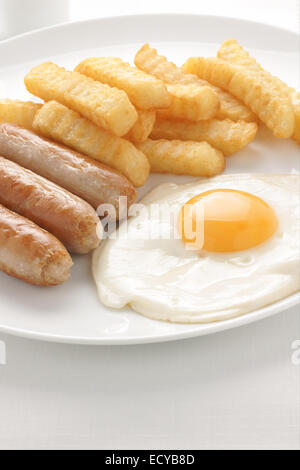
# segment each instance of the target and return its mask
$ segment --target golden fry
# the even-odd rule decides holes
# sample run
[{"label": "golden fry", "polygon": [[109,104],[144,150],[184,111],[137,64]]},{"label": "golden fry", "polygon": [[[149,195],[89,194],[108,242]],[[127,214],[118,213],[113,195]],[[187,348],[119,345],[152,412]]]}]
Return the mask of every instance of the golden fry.
[{"label": "golden fry", "polygon": [[293,106],[295,117],[295,129],[292,137],[300,144],[300,92],[298,92],[294,89],[289,87],[277,77],[274,77],[263,69],[259,63],[234,39],[229,39],[222,44],[218,52],[218,57],[229,62],[243,67],[255,72],[262,72],[267,74],[271,77],[275,85],[285,93],[289,95]]},{"label": "golden fry", "polygon": [[138,110],[138,120],[126,136],[123,136],[127,139],[135,143],[143,142],[148,138],[152,130],[155,123],[156,117],[156,111],[146,111]]},{"label": "golden fry", "polygon": [[215,149],[206,142],[196,142],[188,141],[184,142],[179,140],[153,140],[149,139],[137,146],[148,157],[152,172],[157,173],[170,173],[182,175],[201,176],[213,176],[222,172],[225,165],[224,155],[220,151]]},{"label": "golden fry", "polygon": [[165,117],[180,119],[191,119],[195,121],[202,119],[209,119],[215,116],[219,108],[219,100],[217,94],[209,85],[199,80],[194,76],[189,77],[178,67],[174,64],[170,62],[163,56],[159,56],[156,50],[149,47],[149,45],[145,45],[136,55],[135,60],[136,65],[142,70],[153,75],[167,83],[167,88],[171,97],[171,107],[165,111]]},{"label": "golden fry", "polygon": [[197,84],[183,84],[179,83],[177,84],[168,84],[167,88],[171,97],[171,104],[169,108],[158,111],[158,116],[171,119],[183,119],[193,121],[205,120],[215,116],[219,108],[219,101],[215,93],[214,94],[209,86],[200,86]]},{"label": "golden fry", "polygon": [[141,186],[146,182],[150,170],[148,161],[145,155],[140,151],[136,149],[134,145],[126,140],[113,135],[98,127],[88,120],[82,117],[77,113],[54,101],[50,101],[41,108],[37,113],[34,120],[34,129],[38,132],[44,135],[68,146],[117,170],[128,178],[136,187]]},{"label": "golden fry", "polygon": [[32,130],[33,128],[33,121],[36,113],[42,106],[42,104],[35,103],[31,102],[25,102],[17,100],[4,99],[0,101],[0,122],[4,122],[18,125],[27,129]]},{"label": "golden fry", "polygon": [[258,72],[249,72],[241,67],[229,63],[216,58],[207,58],[197,57],[188,59],[184,66],[184,70],[188,72],[193,73],[228,91],[241,100],[253,110],[259,117],[273,132],[275,136],[283,138],[288,138],[293,135],[295,126],[295,120],[293,108],[290,98],[286,94],[281,92],[274,84],[271,78],[265,74]]},{"label": "golden fry", "polygon": [[153,139],[167,139],[172,140],[176,139],[185,141],[190,140],[200,142],[205,141],[222,152],[226,156],[232,155],[245,147],[255,138],[258,128],[257,123],[249,123],[242,121],[236,122],[229,120],[217,120],[203,121],[196,123],[157,119],[153,130],[150,136]]},{"label": "golden fry", "polygon": [[185,73],[177,66],[173,63],[167,60],[165,56],[159,55],[156,49],[152,48],[146,43],[136,54],[134,62],[137,67],[142,70],[153,75],[169,84],[179,83],[183,84],[200,83],[195,76],[191,76]]},{"label": "golden fry", "polygon": [[233,39],[229,39],[224,42],[221,46],[217,54],[220,59],[225,60],[233,64],[239,65],[245,67],[249,70],[256,72],[259,72],[263,70],[261,66],[257,63],[255,59],[251,57],[249,53],[244,50],[237,42],[237,41]]},{"label": "golden fry", "polygon": [[76,72],[70,72],[50,62],[39,65],[32,69],[25,78],[25,84],[29,92],[47,101],[55,100],[79,113],[99,126],[119,136],[126,134],[135,123],[137,119],[137,112],[124,91],[100,83],[86,76]]},{"label": "golden fry", "polygon": [[99,58],[90,58],[83,61],[76,67],[76,71],[108,85],[119,88],[125,91],[134,105],[141,110],[151,110],[159,108],[167,108],[170,104],[170,98],[163,81],[156,78],[134,67],[118,58],[110,57],[103,57]]},{"label": "golden fry", "polygon": [[173,63],[168,61],[164,56],[159,55],[155,49],[146,44],[138,51],[135,57],[135,63],[137,67],[146,72],[151,74],[164,81],[169,85],[178,84],[188,85],[192,84],[197,85],[200,87],[209,87],[217,96],[219,103],[219,109],[217,109],[213,106],[210,117],[205,118],[209,119],[215,116],[216,118],[221,119],[228,118],[235,121],[242,120],[250,122],[256,121],[257,119],[254,113],[242,103],[230,94],[227,92],[213,85],[207,81],[201,80],[195,75],[187,73]]},{"label": "golden fry", "polygon": [[218,87],[213,87],[216,89],[220,102],[220,108],[215,117],[220,120],[229,119],[236,122],[242,120],[246,122],[257,122],[258,120],[257,116],[252,111],[249,107],[244,105],[241,101],[236,99],[233,95],[225,91]]}]

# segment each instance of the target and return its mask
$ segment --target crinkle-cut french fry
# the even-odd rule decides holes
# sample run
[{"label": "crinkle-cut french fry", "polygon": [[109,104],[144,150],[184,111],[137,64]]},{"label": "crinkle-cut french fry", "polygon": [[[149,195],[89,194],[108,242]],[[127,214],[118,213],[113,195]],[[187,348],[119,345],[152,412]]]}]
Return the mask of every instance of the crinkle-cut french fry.
[{"label": "crinkle-cut french fry", "polygon": [[46,62],[33,68],[25,77],[25,84],[29,92],[47,101],[55,100],[79,113],[99,126],[119,136],[126,134],[137,120],[137,112],[124,91],[109,86],[96,81],[77,72],[68,71],[50,62]]},{"label": "crinkle-cut french fry", "polygon": [[206,142],[196,142],[188,141],[184,142],[179,140],[153,140],[149,139],[137,146],[148,157],[152,172],[157,173],[170,173],[182,175],[201,176],[213,176],[220,173],[224,170],[225,162],[224,155],[220,151],[215,149]]},{"label": "crinkle-cut french fry", "polygon": [[241,66],[255,72],[263,72],[271,76],[274,82],[274,85],[290,96],[295,114],[295,128],[293,136],[293,139],[300,144],[300,93],[286,84],[278,78],[273,76],[263,69],[261,65],[234,39],[229,39],[222,44],[218,52],[218,57],[233,64]]},{"label": "crinkle-cut french fry", "polygon": [[18,125],[25,128],[29,130],[33,130],[33,122],[36,112],[41,108],[42,104],[31,102],[26,102],[17,100],[3,99],[0,102],[0,122],[4,122]]},{"label": "crinkle-cut french fry", "polygon": [[219,49],[217,54],[220,59],[225,60],[233,64],[239,65],[245,67],[249,70],[256,72],[259,72],[263,70],[262,68],[255,59],[251,57],[249,53],[245,51],[241,45],[239,45],[235,39],[230,39],[223,42],[223,43]]},{"label": "crinkle-cut french fry", "polygon": [[133,104],[138,108],[142,110],[151,110],[159,108],[165,108],[169,106],[170,100],[166,87],[163,81],[156,78],[151,75],[140,70],[123,61],[119,58],[111,57],[101,57],[99,58],[90,58],[83,61],[77,66],[75,70],[96,80],[114,87],[116,87],[125,91]]},{"label": "crinkle-cut french fry", "polygon": [[201,121],[197,123],[193,123],[184,121],[176,121],[157,119],[150,137],[152,139],[187,140],[196,141],[200,142],[205,141],[214,147],[223,152],[225,156],[232,155],[245,147],[255,138],[258,128],[257,123],[249,123],[242,121],[235,122],[230,120],[219,120]]},{"label": "crinkle-cut french fry", "polygon": [[158,55],[156,50],[151,48],[146,44],[136,55],[135,61],[137,66],[141,69],[166,82],[168,91],[171,96],[171,104],[169,108],[165,110],[165,117],[177,119],[190,119],[194,121],[202,119],[209,119],[215,116],[220,106],[219,99],[216,92],[210,85],[200,81],[195,76],[187,77],[178,66],[168,61],[165,57]]},{"label": "crinkle-cut french fry", "polygon": [[136,66],[140,69],[157,77],[169,84],[176,83],[188,84],[193,83],[196,81],[195,77],[190,77],[186,74],[177,66],[173,63],[167,60],[166,57],[158,54],[157,50],[149,46],[149,44],[145,44],[145,45],[141,47],[139,51],[136,53],[134,61]]},{"label": "crinkle-cut french fry", "polygon": [[190,73],[193,73],[228,91],[241,100],[252,109],[274,134],[276,136],[282,138],[288,138],[293,135],[295,126],[295,120],[294,113],[290,97],[283,93],[274,84],[272,78],[263,73],[257,72],[250,72],[242,67],[235,65],[217,58],[208,58],[196,57],[188,59],[184,66],[184,70]]},{"label": "crinkle-cut french fry", "polygon": [[125,138],[133,142],[133,143],[137,143],[145,141],[149,136],[152,130],[155,123],[156,117],[156,111],[150,111],[138,110],[138,120],[131,129],[124,137]]},{"label": "crinkle-cut french fry", "polygon": [[140,151],[130,142],[114,135],[98,127],[88,120],[61,104],[54,101],[50,101],[43,106],[37,113],[34,120],[34,129],[45,136],[53,139],[58,142],[66,145],[117,170],[128,178],[136,187],[141,186],[145,183],[148,177],[150,169],[148,161],[145,155]]},{"label": "crinkle-cut french fry", "polygon": [[219,97],[220,103],[220,108],[215,117],[215,118],[220,120],[229,119],[234,121],[238,121],[242,120],[246,122],[257,122],[258,120],[257,116],[252,111],[249,107],[244,105],[241,101],[237,99],[231,94],[225,91],[218,87],[214,87],[216,90]]},{"label": "crinkle-cut french fry", "polygon": [[[230,94],[219,88],[204,80],[200,80],[196,75],[186,73],[180,68],[173,63],[168,61],[165,57],[158,54],[156,49],[152,48],[147,44],[138,51],[135,57],[135,63],[138,68],[163,80],[168,84],[183,84],[187,85],[191,84],[195,84],[200,87],[209,86],[218,97],[220,104],[215,117],[221,119],[228,118],[235,121],[240,120],[251,122],[258,120],[253,112],[242,103]],[[214,117],[212,114],[210,118]]]},{"label": "crinkle-cut french fry", "polygon": [[211,88],[207,86],[200,86],[194,83],[186,84],[176,83],[178,84],[168,84],[167,88],[171,97],[171,104],[169,108],[158,111],[158,115],[165,118],[174,119],[196,121],[209,119],[216,115],[219,109],[220,104],[216,94],[212,92]]}]

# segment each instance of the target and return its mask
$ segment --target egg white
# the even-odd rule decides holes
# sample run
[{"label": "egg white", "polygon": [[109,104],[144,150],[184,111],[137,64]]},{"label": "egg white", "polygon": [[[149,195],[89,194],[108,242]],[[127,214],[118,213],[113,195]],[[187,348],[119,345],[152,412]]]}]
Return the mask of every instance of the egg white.
[{"label": "egg white", "polygon": [[158,187],[148,194],[141,202],[150,210],[152,204],[167,204],[179,211],[182,205],[198,194],[215,189],[232,189],[248,192],[261,198],[273,208],[279,221],[279,227],[274,236],[263,244],[247,250],[231,253],[215,253],[188,251],[181,239],[148,239],[150,234],[166,232],[174,233],[174,220],[168,221],[158,213],[148,217],[147,213],[141,213],[120,226],[115,240],[108,240],[95,251],[93,258],[93,273],[101,302],[108,307],[119,309],[129,305],[137,312],[153,319],[182,323],[202,323],[224,320],[247,313],[277,301],[294,293],[300,289],[299,263],[300,259],[300,212],[299,197],[300,179],[299,175],[258,175],[237,174],[219,176],[183,185],[165,184]]}]

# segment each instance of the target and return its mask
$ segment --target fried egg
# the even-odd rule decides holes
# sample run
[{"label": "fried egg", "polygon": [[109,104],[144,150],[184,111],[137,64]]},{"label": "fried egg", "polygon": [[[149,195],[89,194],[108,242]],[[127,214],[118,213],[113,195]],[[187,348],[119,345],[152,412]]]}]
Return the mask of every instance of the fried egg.
[{"label": "fried egg", "polygon": [[[224,320],[241,315],[275,302],[297,292],[300,287],[299,263],[300,259],[300,239],[299,175],[258,175],[237,174],[219,176],[183,185],[163,184],[147,195],[135,209],[137,214],[119,227],[113,238],[109,239],[93,254],[93,273],[101,302],[106,306],[115,309],[120,309],[128,305],[135,311],[152,319],[183,323],[204,323]],[[197,212],[201,214],[199,225],[196,219]]]}]

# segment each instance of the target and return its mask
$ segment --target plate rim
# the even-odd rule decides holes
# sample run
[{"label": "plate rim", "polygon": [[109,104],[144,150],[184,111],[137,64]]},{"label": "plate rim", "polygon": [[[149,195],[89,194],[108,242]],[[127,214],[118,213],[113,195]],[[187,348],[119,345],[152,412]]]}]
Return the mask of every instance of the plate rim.
[{"label": "plate rim", "polygon": [[29,330],[7,327],[0,324],[0,332],[6,334],[25,339],[29,339],[58,344],[102,346],[119,346],[160,343],[176,341],[214,334],[248,325],[255,322],[260,321],[283,312],[290,308],[297,306],[300,302],[300,292],[297,292],[285,298],[261,308],[227,320],[215,322],[189,325],[197,327],[190,331],[167,334],[150,337],[138,337],[112,338],[100,339],[96,337],[84,338],[85,337],[54,335],[39,333]]},{"label": "plate rim", "polygon": [[[194,325],[195,328],[184,332],[168,333],[160,335],[149,337],[104,338],[57,335],[41,333],[35,331],[12,327],[8,327],[0,323],[0,332],[6,334],[21,338],[62,344],[118,346],[159,343],[175,341],[213,334],[253,323],[283,312],[288,309],[297,305],[300,303],[300,293],[297,292],[279,301],[256,310],[234,318],[223,321],[204,324],[191,324],[191,329]],[[204,15],[185,13],[144,13],[146,14],[121,15],[95,18],[73,22],[66,22],[51,26],[37,29],[7,38],[0,40],[0,48],[10,45],[23,39],[37,36],[42,33],[51,33],[55,34],[56,31],[68,29],[71,30],[82,26],[104,22],[129,20],[136,21],[140,19],[151,18],[177,18],[184,17],[186,21],[190,18],[198,17],[202,20],[219,21],[226,23],[244,24],[251,28],[258,26],[283,34],[288,34],[291,38],[300,39],[300,34],[292,30],[257,21],[216,15]]]},{"label": "plate rim", "polygon": [[237,24],[242,23],[252,26],[258,26],[273,30],[277,30],[284,34],[289,34],[300,38],[300,32],[298,33],[291,29],[281,27],[276,25],[272,25],[267,23],[253,20],[249,20],[242,18],[238,18],[230,16],[194,14],[190,13],[146,13],[142,14],[129,14],[92,18],[84,20],[62,22],[54,25],[35,29],[0,40],[0,46],[5,45],[20,39],[45,32],[50,32],[61,29],[70,28],[75,28],[81,25],[89,24],[104,21],[121,21],[124,19],[131,19],[138,20],[139,18],[150,17],[156,18],[160,17],[171,18],[176,18],[180,17],[191,18],[200,17],[198,18],[211,20],[215,19],[223,21],[233,22]]}]

